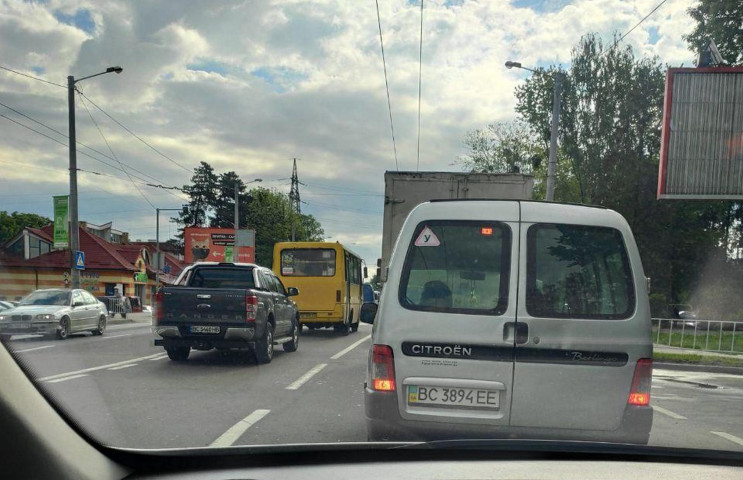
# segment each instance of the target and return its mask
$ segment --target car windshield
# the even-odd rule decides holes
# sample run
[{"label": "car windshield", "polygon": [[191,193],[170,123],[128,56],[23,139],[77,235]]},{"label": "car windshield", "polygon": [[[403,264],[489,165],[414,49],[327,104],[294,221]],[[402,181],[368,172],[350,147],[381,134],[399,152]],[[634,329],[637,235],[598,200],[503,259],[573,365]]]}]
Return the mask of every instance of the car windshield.
[{"label": "car windshield", "polygon": [[654,447],[743,454],[743,6],[741,0],[286,0],[248,1],[0,0],[0,302],[0,316],[0,340],[55,409],[96,444],[139,450],[241,447],[347,445],[494,439],[510,448],[520,440],[557,442],[576,452],[618,452],[623,444],[650,453]]},{"label": "car windshield", "polygon": [[26,306],[28,305],[43,306],[47,305],[52,306],[68,306],[70,303],[70,292],[66,291],[37,291],[25,297],[19,302],[19,306]]}]

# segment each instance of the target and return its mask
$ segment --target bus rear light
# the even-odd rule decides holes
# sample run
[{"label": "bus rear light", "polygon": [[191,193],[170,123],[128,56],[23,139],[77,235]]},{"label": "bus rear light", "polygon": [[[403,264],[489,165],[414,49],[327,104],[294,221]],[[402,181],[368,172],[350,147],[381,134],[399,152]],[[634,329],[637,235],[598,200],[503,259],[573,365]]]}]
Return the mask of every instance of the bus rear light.
[{"label": "bus rear light", "polygon": [[650,401],[652,374],[652,359],[645,358],[638,360],[635,370],[631,389],[628,398],[628,402],[630,405],[641,406],[648,406]]},{"label": "bus rear light", "polygon": [[253,322],[257,319],[258,301],[258,297],[253,295],[245,295],[246,311],[246,322]]},{"label": "bus rear light", "polygon": [[371,370],[372,388],[378,391],[393,392],[396,390],[394,361],[393,352],[390,346],[384,345],[373,345],[372,352]]}]

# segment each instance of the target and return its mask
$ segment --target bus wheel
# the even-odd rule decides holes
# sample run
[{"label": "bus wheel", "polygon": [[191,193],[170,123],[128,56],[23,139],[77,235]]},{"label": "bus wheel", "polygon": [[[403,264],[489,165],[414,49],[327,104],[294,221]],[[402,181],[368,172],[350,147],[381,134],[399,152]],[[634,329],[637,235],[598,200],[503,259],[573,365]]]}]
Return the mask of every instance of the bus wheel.
[{"label": "bus wheel", "polygon": [[342,336],[346,336],[348,335],[350,331],[350,327],[348,323],[342,323],[344,324],[339,324],[334,326],[334,328],[335,332]]}]

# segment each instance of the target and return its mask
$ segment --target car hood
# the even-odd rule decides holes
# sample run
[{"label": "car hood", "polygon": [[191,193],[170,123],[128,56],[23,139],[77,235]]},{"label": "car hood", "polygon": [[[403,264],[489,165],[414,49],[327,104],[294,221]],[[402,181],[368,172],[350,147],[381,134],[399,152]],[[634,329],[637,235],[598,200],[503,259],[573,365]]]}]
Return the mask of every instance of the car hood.
[{"label": "car hood", "polygon": [[56,314],[64,310],[67,310],[71,307],[65,306],[43,305],[29,305],[27,306],[20,306],[0,312],[0,315],[31,315],[33,316],[41,314]]}]

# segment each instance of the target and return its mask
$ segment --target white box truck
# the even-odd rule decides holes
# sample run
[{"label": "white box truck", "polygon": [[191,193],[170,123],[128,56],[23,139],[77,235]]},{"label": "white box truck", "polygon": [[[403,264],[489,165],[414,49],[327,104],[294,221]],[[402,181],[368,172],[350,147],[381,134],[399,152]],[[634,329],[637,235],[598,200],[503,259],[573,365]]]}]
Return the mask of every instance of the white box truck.
[{"label": "white box truck", "polygon": [[534,179],[532,175],[453,172],[416,172],[386,171],[385,176],[385,200],[383,224],[382,257],[378,262],[380,269],[379,274],[382,282],[386,282],[388,263],[403,223],[414,207],[423,202],[438,199],[518,199],[527,200],[532,198]]}]

